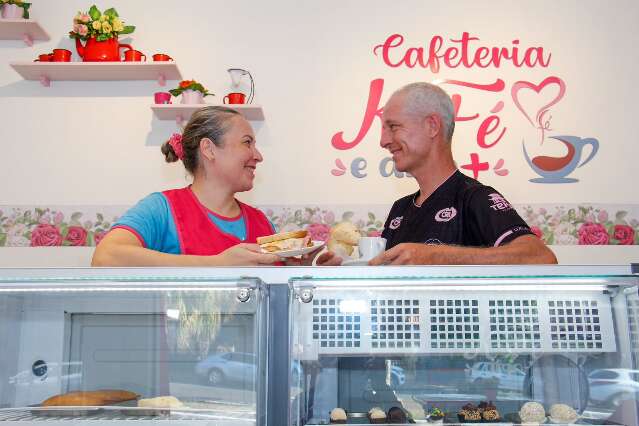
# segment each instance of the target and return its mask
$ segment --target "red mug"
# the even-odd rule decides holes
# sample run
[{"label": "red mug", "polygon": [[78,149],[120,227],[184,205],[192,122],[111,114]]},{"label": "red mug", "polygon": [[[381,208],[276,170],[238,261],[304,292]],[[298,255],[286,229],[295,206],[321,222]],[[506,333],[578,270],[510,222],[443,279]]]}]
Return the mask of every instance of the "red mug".
[{"label": "red mug", "polygon": [[54,62],[70,62],[72,54],[70,50],[64,49],[55,49],[53,50],[52,59],[50,59]]},{"label": "red mug", "polygon": [[38,55],[38,59],[34,60],[34,62],[51,62],[53,57],[53,54],[51,53],[47,53],[49,54],[42,54]]},{"label": "red mug", "polygon": [[244,104],[246,99],[246,95],[244,93],[234,92],[230,93],[223,98],[223,103],[227,105],[227,98],[228,100],[228,104]]},{"label": "red mug", "polygon": [[153,60],[156,61],[173,61],[173,58],[172,58],[168,55],[160,53],[152,55]]},{"label": "red mug", "polygon": [[131,49],[132,50],[126,50],[124,53],[124,61],[132,61],[137,62],[142,61],[143,57],[145,62],[146,60],[146,55],[145,55],[141,52],[140,51]]},{"label": "red mug", "polygon": [[156,92],[154,95],[155,104],[171,104],[171,94],[167,92]]}]

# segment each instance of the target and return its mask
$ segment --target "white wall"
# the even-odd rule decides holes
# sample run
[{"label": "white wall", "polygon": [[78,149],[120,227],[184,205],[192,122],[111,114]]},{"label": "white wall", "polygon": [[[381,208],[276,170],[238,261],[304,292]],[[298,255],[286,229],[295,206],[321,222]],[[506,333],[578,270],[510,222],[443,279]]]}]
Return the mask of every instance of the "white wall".
[{"label": "white wall", "polygon": [[[265,161],[258,169],[255,189],[241,198],[257,205],[387,204],[416,188],[410,179],[382,178],[374,170],[385,154],[378,146],[379,121],[375,121],[367,137],[354,150],[338,151],[330,145],[332,135],[341,130],[351,140],[359,129],[371,80],[384,78],[382,104],[393,90],[409,82],[447,78],[486,84],[502,78],[507,88],[496,95],[463,90],[462,112],[480,112],[483,119],[499,99],[506,104],[499,116],[508,132],[495,148],[480,149],[474,141],[479,121],[458,123],[453,151],[462,165],[474,151],[492,165],[502,157],[511,174],[502,178],[491,172],[480,175],[481,180],[498,188],[515,204],[591,203],[615,206],[639,206],[639,190],[625,183],[634,176],[639,149],[635,143],[634,126],[639,91],[635,85],[638,3],[633,0],[619,0],[613,7],[594,0],[478,3],[470,0],[447,3],[412,0],[395,4],[379,1],[324,2],[272,1],[209,1],[173,2],[112,0],[97,5],[103,9],[114,5],[126,23],[138,26],[130,41],[147,55],[163,51],[175,57],[184,77],[198,79],[217,95],[212,102],[218,102],[230,90],[229,67],[245,67],[253,73],[257,86],[256,103],[263,105],[267,121],[253,124]],[[0,41],[0,139],[3,153],[0,168],[0,206],[7,209],[13,206],[99,206],[130,205],[150,192],[183,185],[189,181],[180,165],[164,163],[158,147],[175,128],[175,123],[156,120],[150,109],[153,93],[159,89],[156,82],[52,82],[50,89],[24,80],[7,65],[11,61],[27,61],[58,46],[75,50],[66,35],[75,11],[88,9],[90,2],[74,0],[55,2],[35,0],[31,11],[53,38],[29,48],[16,41]],[[509,90],[516,80],[538,83],[548,76],[558,76],[566,82],[566,96],[551,109],[553,133],[598,138],[601,150],[591,163],[573,173],[579,183],[562,185],[535,184],[528,181],[536,176],[522,158],[522,139],[530,149],[552,155],[562,154],[551,142],[535,145],[539,134],[513,105]],[[505,63],[499,68],[443,69],[436,75],[422,68],[389,68],[371,50],[393,33],[403,33],[406,45],[427,48],[432,35],[458,39],[465,30],[481,40],[474,45],[510,47],[512,39],[519,39],[521,48],[539,45],[552,54],[549,68],[516,68]],[[599,263],[602,258],[618,264],[639,258],[637,246],[622,250],[605,246],[603,257],[581,247],[565,247],[567,258]],[[369,175],[364,179],[329,174],[337,157],[347,163],[357,156],[367,158]],[[1,264],[21,264],[25,251],[5,247],[0,252]],[[78,257],[62,251],[60,263],[75,264]],[[530,106],[541,101],[530,95]],[[41,263],[59,258],[46,256]]]}]

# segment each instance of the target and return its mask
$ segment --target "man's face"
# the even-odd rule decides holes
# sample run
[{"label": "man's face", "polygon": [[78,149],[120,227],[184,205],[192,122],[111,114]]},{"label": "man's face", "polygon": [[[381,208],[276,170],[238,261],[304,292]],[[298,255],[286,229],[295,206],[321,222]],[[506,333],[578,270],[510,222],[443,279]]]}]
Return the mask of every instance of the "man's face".
[{"label": "man's face", "polygon": [[382,124],[382,134],[380,142],[381,147],[388,150],[391,154],[397,170],[410,173],[424,163],[432,146],[432,139],[429,135],[429,128],[427,117],[405,112],[404,103],[404,95],[399,94],[391,97],[383,109]]}]

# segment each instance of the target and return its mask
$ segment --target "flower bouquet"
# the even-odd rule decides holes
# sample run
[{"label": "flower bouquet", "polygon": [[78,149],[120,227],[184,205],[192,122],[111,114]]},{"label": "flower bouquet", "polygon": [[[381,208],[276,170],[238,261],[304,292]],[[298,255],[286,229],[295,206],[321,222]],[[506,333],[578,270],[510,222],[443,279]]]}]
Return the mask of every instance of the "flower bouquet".
[{"label": "flower bouquet", "polygon": [[93,38],[97,41],[105,41],[113,38],[117,39],[118,35],[124,35],[133,33],[136,26],[125,26],[114,7],[101,12],[95,5],[92,5],[88,12],[78,12],[73,21],[73,29],[69,33],[69,37],[73,39],[88,40]]},{"label": "flower bouquet", "polygon": [[[79,12],[74,18],[73,23],[73,29],[69,34],[70,38],[75,39],[76,49],[80,57],[86,62],[111,62],[120,61],[120,49],[123,48],[133,49],[130,45],[118,43],[118,36],[121,34],[130,34],[135,30],[135,26],[125,26],[113,7],[101,13],[94,4],[90,9],[88,13]],[[87,45],[82,45],[81,40],[85,40]]]},{"label": "flower bouquet", "polygon": [[27,3],[22,0],[0,0],[1,15],[3,19],[29,19],[29,8],[31,5],[31,3]]},{"label": "flower bouquet", "polygon": [[177,88],[168,91],[175,97],[182,95],[181,100],[181,104],[200,104],[204,103],[204,97],[209,96],[213,96],[214,94],[208,92],[208,90],[200,83],[194,80],[185,80],[180,82]]}]

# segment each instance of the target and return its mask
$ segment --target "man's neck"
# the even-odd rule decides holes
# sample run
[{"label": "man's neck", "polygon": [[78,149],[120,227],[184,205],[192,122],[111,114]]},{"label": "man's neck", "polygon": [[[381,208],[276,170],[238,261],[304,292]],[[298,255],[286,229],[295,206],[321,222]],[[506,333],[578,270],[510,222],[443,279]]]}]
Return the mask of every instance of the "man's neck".
[{"label": "man's neck", "polygon": [[451,156],[431,161],[425,164],[412,174],[418,183],[420,192],[415,202],[419,206],[447,180],[448,180],[457,169]]},{"label": "man's neck", "polygon": [[196,178],[192,184],[191,189],[202,205],[203,205],[208,209],[219,215],[227,217],[232,217],[236,216],[240,213],[240,209],[233,192],[221,190],[219,186],[205,180]]}]

